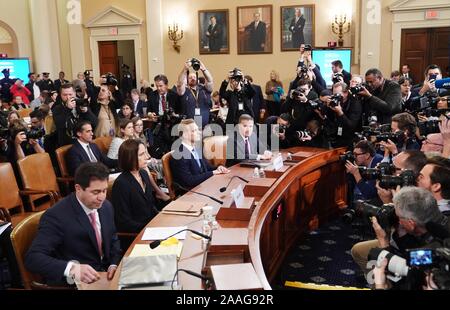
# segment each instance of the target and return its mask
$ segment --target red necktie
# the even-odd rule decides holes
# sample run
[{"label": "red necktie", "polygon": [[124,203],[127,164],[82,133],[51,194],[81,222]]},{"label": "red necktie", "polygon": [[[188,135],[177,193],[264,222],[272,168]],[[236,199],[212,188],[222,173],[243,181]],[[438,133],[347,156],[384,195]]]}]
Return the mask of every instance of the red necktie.
[{"label": "red necktie", "polygon": [[166,100],[165,95],[161,95],[161,102],[163,111],[166,111]]},{"label": "red necktie", "polygon": [[103,256],[102,249],[102,243],[101,234],[96,224],[96,212],[91,212],[89,215],[90,220],[91,224],[94,230],[97,242],[98,249],[101,257]]}]

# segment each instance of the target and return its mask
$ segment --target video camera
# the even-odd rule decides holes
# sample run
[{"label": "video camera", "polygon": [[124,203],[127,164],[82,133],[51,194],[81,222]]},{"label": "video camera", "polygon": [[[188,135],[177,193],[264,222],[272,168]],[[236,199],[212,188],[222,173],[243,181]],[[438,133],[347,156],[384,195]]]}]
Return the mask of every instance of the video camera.
[{"label": "video camera", "polygon": [[169,108],[164,111],[163,115],[161,115],[157,116],[157,121],[158,123],[153,131],[154,136],[158,135],[162,127],[166,128],[174,126],[176,124],[180,123],[181,121],[182,120],[186,118],[186,115],[181,115],[174,112],[173,108]]},{"label": "video camera", "polygon": [[345,223],[350,224],[357,218],[362,218],[369,219],[372,217],[376,217],[377,220],[381,227],[385,230],[389,229],[398,223],[398,219],[393,205],[384,205],[380,207],[370,204],[362,200],[358,200],[354,202],[354,209],[349,209],[343,214],[342,219]]},{"label": "video camera", "polygon": [[433,92],[427,92],[423,95],[412,98],[406,107],[407,110],[413,112],[419,112],[428,108],[437,109],[437,103],[439,102],[439,98],[437,93]]},{"label": "video camera", "polygon": [[426,116],[427,117],[439,117],[442,115],[446,115],[450,113],[450,109],[449,108],[445,109],[434,109],[430,108],[428,109],[424,109],[426,110],[422,111],[422,115]]},{"label": "video camera", "polygon": [[420,135],[422,136],[426,136],[429,134],[436,133],[440,133],[440,130],[439,125],[441,121],[439,120],[428,120],[430,121],[420,122],[419,122],[417,126],[419,129]]}]

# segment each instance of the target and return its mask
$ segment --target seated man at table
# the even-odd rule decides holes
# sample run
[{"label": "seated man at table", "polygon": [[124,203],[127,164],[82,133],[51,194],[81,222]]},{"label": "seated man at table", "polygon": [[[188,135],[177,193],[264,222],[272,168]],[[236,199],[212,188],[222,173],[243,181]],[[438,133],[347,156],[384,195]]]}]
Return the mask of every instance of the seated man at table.
[{"label": "seated man at table", "polygon": [[25,266],[30,272],[41,275],[48,285],[61,285],[65,283],[73,284],[73,279],[77,282],[92,283],[100,279],[99,272],[103,271],[107,272],[107,279],[112,280],[121,258],[121,250],[114,222],[114,211],[110,202],[106,200],[109,172],[107,168],[101,163],[84,163],[78,169],[75,175],[75,192],[61,200],[42,215],[37,234],[32,243],[25,258]]},{"label": "seated man at table", "polygon": [[[238,130],[233,132],[233,136],[228,139],[227,152],[227,165],[228,167],[236,164],[244,160],[268,160],[272,158],[272,153],[263,146],[258,139],[256,132],[254,132],[254,120],[249,114],[244,114],[239,117]],[[263,155],[259,155],[258,152],[264,151]]]},{"label": "seated man at table", "polygon": [[174,150],[170,164],[174,182],[186,188],[191,189],[195,187],[212,176],[219,174],[224,174],[229,173],[228,169],[222,166],[220,166],[215,169],[204,159],[201,152],[195,146],[201,139],[201,134],[197,125],[192,118],[180,121],[179,128],[181,141],[181,145]]}]

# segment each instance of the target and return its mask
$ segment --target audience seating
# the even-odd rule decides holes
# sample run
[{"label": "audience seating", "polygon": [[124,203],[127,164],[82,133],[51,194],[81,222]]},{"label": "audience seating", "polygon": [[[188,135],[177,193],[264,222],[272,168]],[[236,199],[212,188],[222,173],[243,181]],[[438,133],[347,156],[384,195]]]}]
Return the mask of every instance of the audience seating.
[{"label": "audience seating", "polygon": [[162,162],[164,174],[165,181],[169,191],[169,195],[172,200],[176,199],[176,194],[173,185],[173,178],[170,166],[170,161],[172,157],[173,151],[170,152],[165,154],[162,158]]},{"label": "audience seating", "polygon": [[102,153],[106,155],[108,152],[110,145],[112,141],[112,137],[108,136],[106,137],[100,137],[96,138],[93,142],[97,145]]},{"label": "audience seating", "polygon": [[203,142],[203,153],[204,157],[212,166],[217,167],[220,165],[226,165],[227,144],[228,136],[212,136],[204,139]]},{"label": "audience seating", "polygon": [[66,160],[67,154],[70,149],[73,145],[67,145],[57,149],[55,152],[56,153],[56,157],[61,177],[61,178],[66,181],[63,182],[65,186],[65,193],[67,194],[73,191],[73,180],[74,182],[73,176],[70,175],[67,167]]}]

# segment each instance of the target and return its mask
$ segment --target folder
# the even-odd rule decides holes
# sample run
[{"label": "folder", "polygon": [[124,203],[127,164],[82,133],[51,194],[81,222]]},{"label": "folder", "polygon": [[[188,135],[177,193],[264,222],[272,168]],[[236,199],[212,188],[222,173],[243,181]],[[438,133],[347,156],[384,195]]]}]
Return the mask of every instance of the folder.
[{"label": "folder", "polygon": [[190,216],[197,217],[201,215],[202,213],[202,208],[207,205],[203,202],[187,202],[173,201],[168,205],[160,212],[163,214],[177,215],[186,216]]}]

